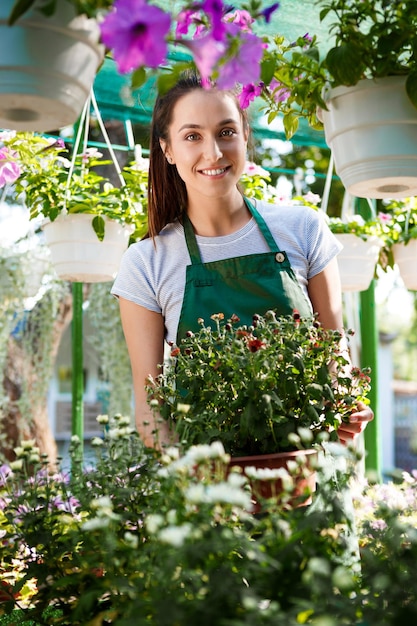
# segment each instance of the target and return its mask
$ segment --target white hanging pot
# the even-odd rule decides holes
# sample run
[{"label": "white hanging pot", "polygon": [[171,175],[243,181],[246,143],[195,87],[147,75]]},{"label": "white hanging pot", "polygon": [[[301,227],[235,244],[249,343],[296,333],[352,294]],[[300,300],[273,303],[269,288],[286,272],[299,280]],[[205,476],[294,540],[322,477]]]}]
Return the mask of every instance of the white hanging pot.
[{"label": "white hanging pot", "polygon": [[109,281],[114,279],[117,273],[122,255],[128,247],[129,237],[134,229],[113,220],[105,219],[105,235],[102,241],[98,239],[92,225],[93,215],[89,214],[61,214],[53,222],[47,221],[42,226],[45,236],[46,243],[51,253],[51,261],[59,278],[67,281],[92,283]]},{"label": "white hanging pot", "polygon": [[321,109],[319,113],[324,125],[326,141],[334,156],[336,171],[347,191],[353,196],[376,199],[387,198],[403,198],[417,195],[417,110],[411,103],[405,92],[405,76],[392,76],[376,80],[364,79],[352,87],[336,87],[329,92],[327,103],[328,111]]},{"label": "white hanging pot", "polygon": [[343,248],[337,257],[343,292],[365,291],[368,288],[374,276],[375,268],[379,255],[382,244],[381,240],[376,237],[369,237],[366,241],[354,234],[350,233],[334,234],[343,245]]},{"label": "white hanging pot", "polygon": [[98,44],[99,30],[96,21],[83,15],[77,17],[71,3],[58,0],[53,16],[45,17],[37,8],[37,3],[11,26],[6,22],[16,0],[0,0],[0,39],[1,43],[0,70],[0,128],[22,131],[51,131],[75,123],[89,94],[95,76],[104,54],[103,46]]},{"label": "white hanging pot", "polygon": [[398,267],[400,272],[400,274],[406,288],[410,290],[417,290],[417,239],[411,239],[406,243],[397,243],[393,245],[393,252],[394,260]]}]

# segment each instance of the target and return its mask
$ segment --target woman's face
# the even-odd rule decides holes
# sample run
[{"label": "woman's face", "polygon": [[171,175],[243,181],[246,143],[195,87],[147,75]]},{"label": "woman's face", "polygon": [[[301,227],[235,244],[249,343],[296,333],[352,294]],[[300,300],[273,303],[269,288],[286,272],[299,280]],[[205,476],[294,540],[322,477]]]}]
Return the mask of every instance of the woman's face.
[{"label": "woman's face", "polygon": [[215,198],[222,196],[235,187],[245,167],[248,132],[235,101],[232,96],[224,92],[196,89],[178,99],[174,107],[172,119],[169,129],[169,143],[161,142],[161,146],[167,157],[171,158],[186,186],[189,200],[203,196]]}]

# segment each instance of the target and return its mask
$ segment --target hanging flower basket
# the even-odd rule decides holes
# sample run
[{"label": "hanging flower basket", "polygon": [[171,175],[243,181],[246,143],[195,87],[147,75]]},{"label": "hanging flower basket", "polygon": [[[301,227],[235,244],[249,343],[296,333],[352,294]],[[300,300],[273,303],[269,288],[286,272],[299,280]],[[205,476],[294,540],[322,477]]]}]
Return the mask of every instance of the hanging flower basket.
[{"label": "hanging flower basket", "polygon": [[378,238],[373,236],[369,237],[366,241],[353,233],[334,234],[344,246],[338,257],[338,262],[342,288],[342,292],[347,292],[364,291],[368,288],[374,276],[375,268],[383,242]]},{"label": "hanging flower basket", "polygon": [[42,228],[44,232],[46,241],[51,253],[51,261],[59,278],[67,281],[92,283],[110,281],[114,279],[117,273],[122,255],[127,248],[133,228],[105,218],[105,232],[104,239],[100,242],[92,225],[93,215],[84,213],[60,215],[52,222],[48,221],[43,224]]},{"label": "hanging flower basket", "polygon": [[0,128],[30,131],[51,131],[75,123],[89,94],[97,70],[103,58],[103,46],[98,44],[99,36],[99,28],[95,20],[89,19],[84,15],[76,16],[75,10],[70,3],[58,0],[53,16],[46,17],[35,6],[10,27],[7,22],[15,0],[3,0],[0,4],[0,39],[2,43],[2,52],[0,62]]},{"label": "hanging flower basket", "polygon": [[394,261],[398,266],[400,274],[406,288],[410,290],[417,291],[417,239],[411,239],[406,243],[396,243],[393,247],[393,251]]},{"label": "hanging flower basket", "polygon": [[328,111],[321,109],[319,113],[324,125],[326,141],[334,155],[336,171],[348,192],[354,196],[375,199],[408,197],[417,195],[417,110],[411,103],[405,91],[405,76],[392,76],[376,80],[364,79],[352,87],[341,86],[331,90],[327,101]]}]

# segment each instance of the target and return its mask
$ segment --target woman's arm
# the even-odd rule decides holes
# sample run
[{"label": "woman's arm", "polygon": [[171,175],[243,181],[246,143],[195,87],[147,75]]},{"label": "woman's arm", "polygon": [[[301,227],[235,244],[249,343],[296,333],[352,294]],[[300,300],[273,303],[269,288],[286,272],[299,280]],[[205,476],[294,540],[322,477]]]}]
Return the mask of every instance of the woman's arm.
[{"label": "woman's arm", "polygon": [[167,422],[157,422],[153,413],[147,401],[147,394],[145,387],[149,376],[155,378],[160,374],[164,356],[164,322],[161,314],[149,310],[119,296],[119,305],[122,325],[130,359],[132,372],[135,402],[135,416],[136,426],[141,437],[147,447],[160,447],[164,444],[168,444],[172,440]]},{"label": "woman's arm", "polygon": [[[318,314],[318,318],[323,327],[342,330],[343,328],[343,309],[341,291],[340,278],[338,268],[337,260],[335,257],[324,270],[310,280],[308,286],[308,293],[313,306],[313,311]],[[366,427],[368,422],[375,418],[371,408],[360,401],[357,406],[358,410],[351,414],[349,423],[344,423],[339,427],[338,432],[339,438],[342,443],[347,444],[356,438]],[[348,352],[346,357],[350,359]]]}]

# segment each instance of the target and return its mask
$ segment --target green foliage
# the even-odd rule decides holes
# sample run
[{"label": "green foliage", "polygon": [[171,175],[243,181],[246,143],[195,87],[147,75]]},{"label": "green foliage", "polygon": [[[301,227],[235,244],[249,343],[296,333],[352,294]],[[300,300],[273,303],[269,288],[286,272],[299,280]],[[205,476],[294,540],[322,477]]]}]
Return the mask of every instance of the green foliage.
[{"label": "green foliage", "polygon": [[406,198],[401,200],[390,200],[385,202],[384,211],[387,223],[390,227],[392,235],[392,243],[406,243],[412,239],[417,239],[417,203],[416,198]]},{"label": "green foliage", "polygon": [[43,217],[53,221],[62,213],[86,213],[92,215],[92,225],[99,239],[103,240],[105,225],[104,218],[115,220],[132,228],[132,239],[136,240],[143,236],[146,230],[148,163],[145,158],[122,169],[122,174],[126,184],[116,187],[106,178],[97,173],[96,168],[113,162],[103,159],[100,152],[93,148],[87,148],[85,152],[76,155],[73,170],[71,170],[70,153],[61,139],[38,135],[32,132],[2,132],[1,141],[7,152],[9,161],[19,167],[20,173],[14,182],[14,192],[18,200],[21,196],[30,210],[30,219]]},{"label": "green foliage", "polygon": [[[92,440],[98,455],[94,466],[82,468],[77,438],[72,441],[70,473],[49,466],[29,440],[16,450],[16,462],[0,467],[0,531],[3,546],[0,555],[0,624],[87,626],[116,624],[120,626],[166,626],[192,624],[228,626],[292,626],[310,624],[397,626],[403,617],[413,624],[417,613],[415,512],[417,508],[417,484],[414,476],[403,475],[397,484],[374,485],[356,480],[352,483],[362,566],[361,571],[347,561],[347,539],[352,529],[343,507],[338,484],[346,486],[349,474],[345,471],[336,472],[333,479],[324,479],[324,466],[317,467],[323,507],[288,508],[285,500],[270,501],[268,515],[252,515],[250,494],[243,475],[228,471],[228,457],[219,443],[191,448],[182,456],[173,448],[162,454],[143,447],[136,432],[129,427],[130,418],[98,416],[104,428],[103,438]],[[353,459],[342,446],[336,445],[332,453],[351,463]]]},{"label": "green foliage", "polygon": [[252,327],[238,326],[238,317],[225,321],[222,313],[211,316],[215,328],[201,320],[201,329],[196,333],[189,333],[179,346],[172,349],[172,364],[155,381],[151,380],[148,389],[150,402],[163,417],[171,422],[178,434],[180,441],[187,445],[207,443],[220,439],[227,451],[235,456],[269,453],[301,447],[308,447],[323,440],[326,433],[333,433],[352,410],[358,400],[364,400],[369,389],[368,370],[349,369],[346,354],[341,347],[342,334],[338,331],[323,329],[316,321],[300,319],[297,312],[294,316],[278,317],[271,311],[263,317],[255,314]]},{"label": "green foliage", "polygon": [[414,3],[409,0],[397,0],[391,3],[384,0],[317,0],[316,4],[320,13],[320,20],[330,20],[330,34],[334,39],[334,45],[327,53],[324,58],[320,58],[319,43],[316,36],[309,33],[291,42],[279,35],[269,40],[263,63],[265,87],[262,96],[266,103],[265,109],[271,120],[279,112],[283,114],[285,132],[289,138],[297,131],[300,117],[305,117],[312,127],[322,127],[317,115],[317,108],[326,109],[326,99],[329,89],[339,85],[352,86],[364,78],[379,78],[395,75],[405,75],[407,93],[413,105],[417,108],[417,68],[415,51],[416,45],[417,15]]}]

